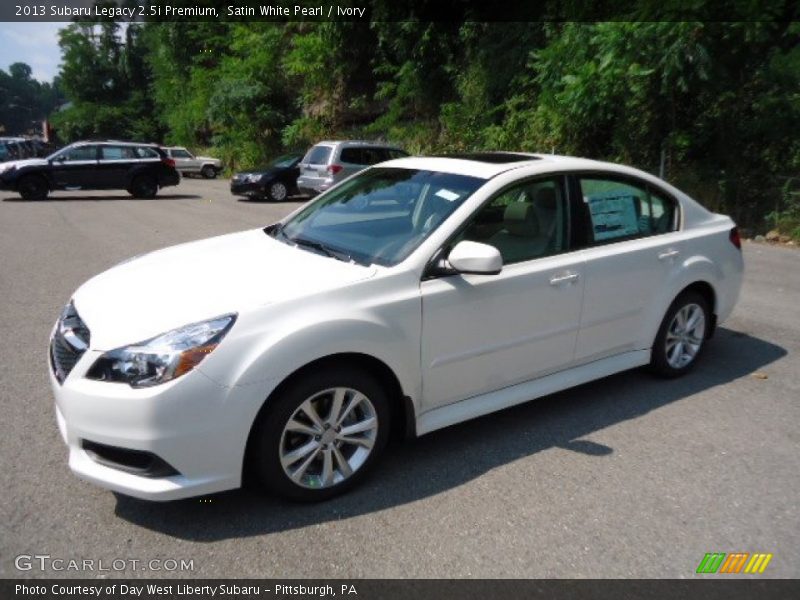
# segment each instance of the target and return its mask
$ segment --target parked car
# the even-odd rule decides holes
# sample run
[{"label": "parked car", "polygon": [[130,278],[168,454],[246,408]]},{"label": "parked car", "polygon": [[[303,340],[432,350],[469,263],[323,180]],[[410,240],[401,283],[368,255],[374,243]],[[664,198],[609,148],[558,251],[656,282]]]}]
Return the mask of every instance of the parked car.
[{"label": "parked car", "polygon": [[709,338],[734,307],[741,286],[743,262],[737,229],[729,217],[711,213],[681,191],[651,175],[629,167],[571,157],[494,153],[444,157],[403,158],[364,171],[270,226],[172,247],[118,265],[80,286],[58,319],[51,336],[50,371],[59,429],[69,448],[69,466],[77,475],[118,492],[151,500],[168,500],[238,487],[245,468],[270,489],[296,500],[322,500],[349,489],[373,468],[391,434],[419,435],[644,364],[665,377],[682,376],[696,366]]},{"label": "parked car", "polygon": [[16,160],[34,157],[36,156],[36,151],[35,147],[31,141],[21,137],[0,137],[0,146],[4,149],[0,151],[0,157],[5,156],[5,160]]},{"label": "parked car", "polygon": [[96,142],[76,142],[43,159],[17,160],[0,164],[0,189],[16,191],[25,199],[43,199],[53,190],[126,190],[132,195],[139,198],[153,198],[160,188],[177,185],[181,179],[173,162],[156,145],[110,141]]},{"label": "parked car", "polygon": [[286,154],[275,159],[266,166],[236,174],[231,178],[230,189],[232,194],[261,200],[282,201],[290,196],[298,194],[297,183],[299,172],[298,166],[303,154]]},{"label": "parked car", "polygon": [[321,141],[308,150],[299,165],[300,175],[297,181],[298,188],[301,194],[313,196],[330,188],[336,183],[369,166],[389,160],[409,156],[405,151],[395,146],[381,143],[358,141]]},{"label": "parked car", "polygon": [[201,156],[195,156],[184,147],[165,147],[164,150],[169,158],[173,159],[179,172],[183,175],[194,175],[198,174],[207,179],[215,179],[223,168],[222,161],[219,159]]}]

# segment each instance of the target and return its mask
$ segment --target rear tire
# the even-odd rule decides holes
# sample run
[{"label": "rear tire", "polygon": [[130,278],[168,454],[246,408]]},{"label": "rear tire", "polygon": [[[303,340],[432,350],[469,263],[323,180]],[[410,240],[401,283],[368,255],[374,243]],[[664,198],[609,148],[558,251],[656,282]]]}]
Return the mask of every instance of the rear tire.
[{"label": "rear tire", "polygon": [[217,172],[214,167],[210,165],[205,165],[201,170],[201,174],[204,178],[209,179],[213,179],[217,177]]},{"label": "rear tire", "polygon": [[147,175],[141,175],[134,178],[128,191],[134,197],[142,199],[151,199],[155,197],[158,191],[158,185],[156,180],[154,177]]},{"label": "rear tire", "polygon": [[707,300],[697,292],[687,291],[678,296],[669,307],[662,322],[652,348],[650,370],[659,376],[672,378],[681,376],[690,371],[696,364],[705,347],[706,337],[711,325],[711,312]]},{"label": "rear tire", "polygon": [[26,200],[38,200],[45,199],[48,195],[49,191],[49,187],[46,180],[40,176],[36,175],[29,175],[22,178],[18,185],[18,191],[21,197]]},{"label": "rear tire", "polygon": [[249,458],[255,476],[264,488],[295,501],[311,502],[325,500],[345,492],[362,481],[380,457],[387,443],[391,424],[388,398],[378,381],[367,373],[349,367],[333,368],[329,367],[292,380],[263,408],[254,426],[249,449]]}]

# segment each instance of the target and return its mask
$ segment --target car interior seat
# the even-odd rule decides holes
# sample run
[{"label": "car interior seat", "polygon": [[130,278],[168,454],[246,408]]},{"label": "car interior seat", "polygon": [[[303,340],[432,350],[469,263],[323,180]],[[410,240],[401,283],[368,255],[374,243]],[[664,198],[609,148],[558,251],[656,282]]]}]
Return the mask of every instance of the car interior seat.
[{"label": "car interior seat", "polygon": [[546,251],[548,238],[541,230],[540,223],[533,204],[526,202],[515,202],[506,207],[504,215],[504,228],[493,236],[489,242],[499,250],[506,263],[516,262],[543,255]]}]

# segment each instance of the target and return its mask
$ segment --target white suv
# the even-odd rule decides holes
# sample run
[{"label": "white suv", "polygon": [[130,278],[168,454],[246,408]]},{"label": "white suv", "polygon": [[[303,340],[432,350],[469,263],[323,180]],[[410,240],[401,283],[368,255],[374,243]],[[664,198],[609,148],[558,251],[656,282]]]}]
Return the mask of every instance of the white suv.
[{"label": "white suv", "polygon": [[153,500],[167,500],[239,487],[246,465],[266,487],[292,498],[317,501],[342,492],[362,479],[382,452],[391,433],[422,434],[643,364],[666,376],[682,375],[693,367],[717,323],[731,312],[740,290],[743,263],[737,230],[730,218],[709,212],[674,187],[633,168],[569,157],[494,153],[451,157],[398,159],[358,173],[272,226],[175,246],[118,265],[80,286],[54,327],[49,351],[59,430],[69,447],[69,465],[77,475],[118,492]]}]

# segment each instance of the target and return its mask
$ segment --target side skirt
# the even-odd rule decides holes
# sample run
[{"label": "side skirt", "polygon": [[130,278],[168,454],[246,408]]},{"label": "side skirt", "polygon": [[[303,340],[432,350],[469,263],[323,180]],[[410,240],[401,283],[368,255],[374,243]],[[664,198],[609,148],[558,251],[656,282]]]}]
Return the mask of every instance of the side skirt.
[{"label": "side skirt", "polygon": [[647,349],[628,352],[599,360],[523,383],[471,398],[452,404],[431,410],[419,416],[416,423],[416,432],[418,436],[455,424],[538,398],[620,372],[648,364],[651,358],[651,351]]}]

